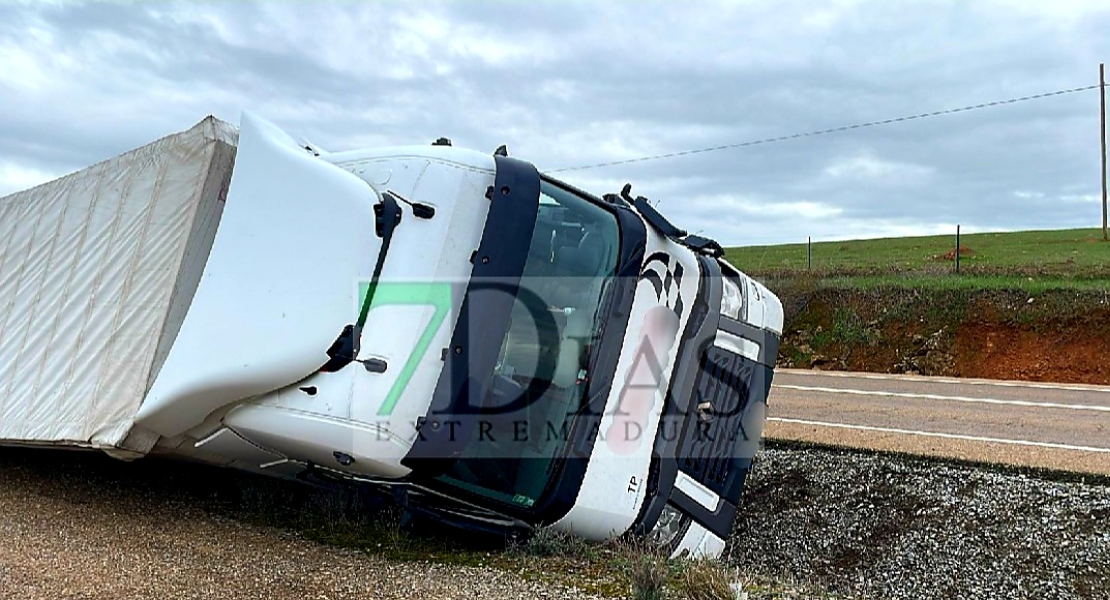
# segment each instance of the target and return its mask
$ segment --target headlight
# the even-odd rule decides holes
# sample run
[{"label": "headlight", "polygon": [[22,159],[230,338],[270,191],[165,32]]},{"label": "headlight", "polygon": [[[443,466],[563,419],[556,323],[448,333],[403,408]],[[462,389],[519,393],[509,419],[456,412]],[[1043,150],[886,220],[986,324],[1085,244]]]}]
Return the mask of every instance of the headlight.
[{"label": "headlight", "polygon": [[690,526],[690,518],[668,504],[663,510],[655,526],[648,535],[649,540],[654,544],[672,550],[679,542]]},{"label": "headlight", "polygon": [[737,320],[741,320],[741,312],[743,304],[743,295],[741,289],[729,278],[723,278],[723,290],[721,304],[720,313],[724,315]]}]

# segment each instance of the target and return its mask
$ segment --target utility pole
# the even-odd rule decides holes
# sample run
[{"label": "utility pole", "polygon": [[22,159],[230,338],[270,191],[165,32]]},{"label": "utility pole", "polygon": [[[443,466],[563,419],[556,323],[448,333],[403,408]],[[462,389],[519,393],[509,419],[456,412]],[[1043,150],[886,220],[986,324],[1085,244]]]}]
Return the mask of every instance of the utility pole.
[{"label": "utility pole", "polygon": [[1101,110],[1100,117],[1101,125],[1101,164],[1102,186],[1102,232],[1104,241],[1110,241],[1107,229],[1107,160],[1106,156],[1107,152],[1106,135],[1106,88],[1104,63],[1100,63],[1100,102]]}]

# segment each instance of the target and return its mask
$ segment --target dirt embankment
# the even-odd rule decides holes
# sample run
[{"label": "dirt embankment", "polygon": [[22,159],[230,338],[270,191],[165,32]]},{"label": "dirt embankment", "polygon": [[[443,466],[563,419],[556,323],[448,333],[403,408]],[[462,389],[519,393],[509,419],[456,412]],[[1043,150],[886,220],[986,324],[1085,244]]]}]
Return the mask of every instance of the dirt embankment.
[{"label": "dirt embankment", "polygon": [[784,336],[779,358],[779,366],[877,372],[1040,381],[1110,384],[1110,292],[1059,290],[1032,295],[1021,291],[991,290],[929,290],[894,287],[860,290],[784,285],[775,289],[783,301],[786,317]]}]

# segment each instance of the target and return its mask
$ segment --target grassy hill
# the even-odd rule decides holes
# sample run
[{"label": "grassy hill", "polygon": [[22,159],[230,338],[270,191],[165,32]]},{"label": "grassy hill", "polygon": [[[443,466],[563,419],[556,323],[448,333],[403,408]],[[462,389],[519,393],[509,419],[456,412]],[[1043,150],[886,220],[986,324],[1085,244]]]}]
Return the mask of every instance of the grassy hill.
[{"label": "grassy hill", "polygon": [[1030,290],[1058,288],[1105,289],[1110,286],[1110,244],[1101,241],[1101,231],[1096,229],[1063,230],[968,234],[961,237],[960,276],[955,275],[955,235],[877,239],[813,243],[812,248],[812,269],[807,269],[806,244],[728,248],[725,258],[749,274],[767,280],[811,278],[836,287],[871,287],[889,285],[949,288],[1012,288]]},{"label": "grassy hill", "polygon": [[1105,361],[1105,349],[1110,347],[1110,243],[1102,242],[1099,229],[975,234],[962,237],[961,275],[954,274],[954,235],[813,243],[813,268],[807,269],[805,244],[728,248],[726,258],[739,268],[765,282],[783,302],[786,321],[779,365],[864,371],[1110,384],[1110,362]]}]

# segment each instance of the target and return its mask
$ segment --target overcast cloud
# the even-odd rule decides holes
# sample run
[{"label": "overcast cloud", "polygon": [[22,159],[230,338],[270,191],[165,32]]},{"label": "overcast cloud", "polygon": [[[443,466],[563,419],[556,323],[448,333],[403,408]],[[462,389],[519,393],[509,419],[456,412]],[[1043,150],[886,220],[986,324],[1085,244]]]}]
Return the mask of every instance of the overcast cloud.
[{"label": "overcast cloud", "polygon": [[[241,109],[251,110],[329,150],[427,142],[446,135],[462,146],[491,151],[499,145],[547,170],[753,140],[1098,83],[1097,64],[1110,57],[1110,9],[1106,2],[875,2],[630,2],[523,2],[165,3],[0,3],[0,195],[35,185],[182,129],[211,113],[237,124]],[[1094,90],[989,109],[817,137],[642,163],[560,173],[561,178],[600,195],[632,181],[635,192],[660,201],[660,209],[680,225],[733,245],[948,232],[959,222],[969,231],[1096,226],[1100,219],[1098,92]]]}]

